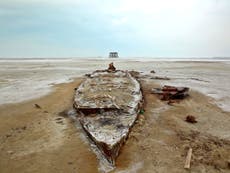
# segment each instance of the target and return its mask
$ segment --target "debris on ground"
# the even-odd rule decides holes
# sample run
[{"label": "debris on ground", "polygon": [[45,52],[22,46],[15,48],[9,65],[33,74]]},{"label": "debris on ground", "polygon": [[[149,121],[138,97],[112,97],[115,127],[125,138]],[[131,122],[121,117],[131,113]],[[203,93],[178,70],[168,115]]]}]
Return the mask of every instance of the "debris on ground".
[{"label": "debris on ground", "polygon": [[188,94],[189,88],[185,87],[177,87],[165,85],[161,88],[156,88],[152,89],[152,93],[155,94],[159,95],[161,100],[165,100],[167,101],[171,100],[182,99],[189,95]]},{"label": "debris on ground", "polygon": [[12,136],[11,134],[8,134],[4,137],[8,138]]},{"label": "debris on ground", "polygon": [[181,143],[177,145],[183,146],[184,150],[182,155],[180,156],[185,157],[186,157],[189,148],[192,148],[192,163],[195,167],[201,164],[212,166],[216,169],[220,170],[220,169],[224,170],[228,170],[230,169],[229,165],[229,161],[230,157],[229,154],[230,146],[230,142],[229,140],[220,138],[207,134],[200,133],[199,131],[191,131],[187,132],[179,131],[178,130],[177,135],[180,139]]},{"label": "debris on ground", "polygon": [[109,64],[108,72],[109,70],[109,72],[113,72],[117,70],[116,69],[113,64],[113,62]]},{"label": "debris on ground", "polygon": [[25,130],[26,130],[26,128],[28,127],[24,126],[20,129]]},{"label": "debris on ground", "polygon": [[72,162],[68,162],[69,165],[72,165],[74,163]]},{"label": "debris on ground", "polygon": [[34,104],[35,108],[41,109],[41,106],[37,104]]},{"label": "debris on ground", "polygon": [[202,79],[194,78],[190,78],[188,79],[199,81],[206,82],[210,82]]},{"label": "debris on ground", "polygon": [[60,121],[58,120],[62,120],[62,118],[60,117],[59,117],[54,120]]},{"label": "debris on ground", "polygon": [[170,78],[166,77],[165,77],[153,76],[155,77],[151,77],[150,79],[163,80],[170,80]]},{"label": "debris on ground", "polygon": [[[85,74],[86,77],[90,77],[91,74]],[[77,88],[76,87],[76,89],[77,89]]]},{"label": "debris on ground", "polygon": [[153,70],[151,70],[150,73],[155,73],[155,71]]},{"label": "debris on ground", "polygon": [[184,121],[191,123],[197,123],[197,121],[195,117],[191,115],[187,115],[189,116],[186,116],[186,120]]},{"label": "debris on ground", "polygon": [[78,113],[78,117],[79,121],[86,133],[89,137],[96,145],[101,152],[105,157],[111,164],[115,165],[115,160],[119,153],[121,147],[127,139],[129,133],[136,120],[141,109],[142,101],[142,94],[139,82],[127,71],[116,70],[112,62],[109,66],[108,70],[98,70],[94,72],[83,82],[81,84],[76,91],[74,102],[74,107]]},{"label": "debris on ground", "polygon": [[192,148],[189,148],[186,158],[184,168],[186,169],[190,169],[190,165],[192,154]]}]

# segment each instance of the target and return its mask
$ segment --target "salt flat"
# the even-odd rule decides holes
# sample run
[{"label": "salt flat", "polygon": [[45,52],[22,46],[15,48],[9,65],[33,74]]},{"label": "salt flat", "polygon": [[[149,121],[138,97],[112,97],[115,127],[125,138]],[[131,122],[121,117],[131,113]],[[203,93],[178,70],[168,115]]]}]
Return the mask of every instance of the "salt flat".
[{"label": "salt flat", "polygon": [[75,78],[98,69],[103,69],[108,64],[113,61],[116,67],[122,70],[135,70],[148,73],[152,70],[155,70],[157,76],[166,76],[172,79],[169,81],[164,81],[162,80],[156,81],[160,84],[173,84],[177,86],[181,85],[190,87],[207,95],[215,99],[216,103],[222,108],[227,111],[230,111],[230,107],[229,103],[230,99],[230,61],[223,59],[154,59],[135,58],[127,59],[115,59],[101,58],[93,59],[73,58],[53,59],[15,59],[11,60],[7,59],[0,59],[0,104],[20,102],[26,100],[42,96],[50,92],[53,84],[61,83],[70,81]]}]

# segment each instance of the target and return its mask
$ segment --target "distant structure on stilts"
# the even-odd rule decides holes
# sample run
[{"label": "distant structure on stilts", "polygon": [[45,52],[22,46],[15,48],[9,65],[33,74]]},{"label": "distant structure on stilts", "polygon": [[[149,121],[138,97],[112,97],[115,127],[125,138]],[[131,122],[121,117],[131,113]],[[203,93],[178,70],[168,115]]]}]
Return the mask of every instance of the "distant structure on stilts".
[{"label": "distant structure on stilts", "polygon": [[109,58],[118,58],[118,52],[110,52],[109,54]]}]

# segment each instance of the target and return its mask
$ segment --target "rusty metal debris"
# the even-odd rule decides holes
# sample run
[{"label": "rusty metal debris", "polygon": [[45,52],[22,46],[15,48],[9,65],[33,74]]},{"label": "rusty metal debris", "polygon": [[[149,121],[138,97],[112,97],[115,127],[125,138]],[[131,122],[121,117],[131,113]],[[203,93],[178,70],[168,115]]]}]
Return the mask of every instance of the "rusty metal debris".
[{"label": "rusty metal debris", "polygon": [[186,117],[185,121],[191,123],[197,123],[197,121],[195,117],[191,115],[190,115],[186,116]]},{"label": "rusty metal debris", "polygon": [[109,64],[108,72],[109,70],[109,72],[113,72],[117,70],[116,69],[113,64],[113,62]]},{"label": "rusty metal debris", "polygon": [[185,87],[177,87],[165,85],[165,86],[161,87],[163,88],[158,88],[152,89],[152,93],[155,94],[156,94],[160,95],[160,99],[163,100],[169,101],[170,100],[178,99],[182,99],[187,96],[188,96],[188,94],[189,88]]},{"label": "rusty metal debris", "polygon": [[112,63],[109,66],[108,70],[98,70],[94,72],[77,88],[74,101],[74,106],[78,113],[78,118],[83,128],[92,141],[95,143],[101,152],[110,163],[115,164],[115,160],[119,153],[121,147],[126,140],[132,126],[137,118],[138,113],[141,109],[142,95],[139,82],[126,71],[116,70]]}]

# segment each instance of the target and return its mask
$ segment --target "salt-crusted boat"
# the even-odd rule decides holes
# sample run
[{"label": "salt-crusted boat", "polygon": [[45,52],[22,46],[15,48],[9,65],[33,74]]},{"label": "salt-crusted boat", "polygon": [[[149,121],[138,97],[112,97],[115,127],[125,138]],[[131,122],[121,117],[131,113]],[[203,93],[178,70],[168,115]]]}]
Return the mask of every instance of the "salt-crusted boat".
[{"label": "salt-crusted boat", "polygon": [[142,95],[139,82],[126,71],[116,70],[112,63],[108,70],[99,70],[89,74],[87,79],[77,88],[74,100],[74,106],[77,111],[79,115],[79,120],[83,128],[90,138],[94,142],[105,157],[110,163],[115,164],[115,160],[119,153],[120,148],[124,143],[130,131],[132,126],[137,118],[138,113],[140,109],[142,101]]}]

